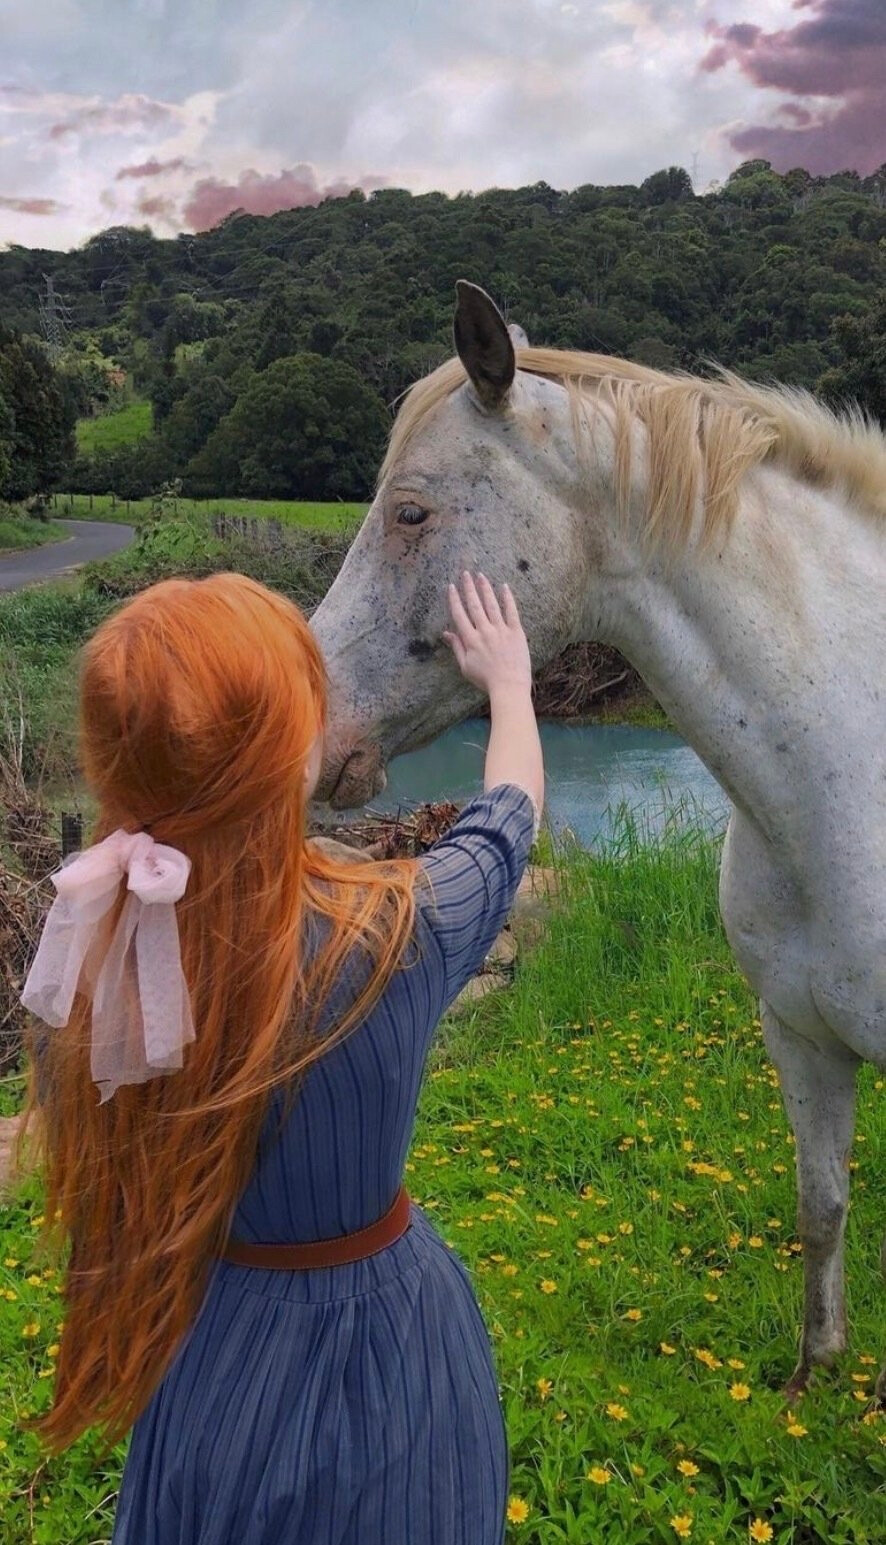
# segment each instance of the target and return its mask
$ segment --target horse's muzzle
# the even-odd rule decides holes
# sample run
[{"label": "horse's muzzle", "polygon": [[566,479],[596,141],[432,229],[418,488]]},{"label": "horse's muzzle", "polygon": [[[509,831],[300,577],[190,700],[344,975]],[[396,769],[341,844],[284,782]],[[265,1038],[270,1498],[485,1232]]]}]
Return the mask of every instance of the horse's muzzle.
[{"label": "horse's muzzle", "polygon": [[380,748],[376,744],[365,743],[352,750],[341,763],[331,764],[324,768],[315,796],[319,800],[327,801],[333,809],[340,810],[362,805],[377,794],[385,787],[386,779]]}]

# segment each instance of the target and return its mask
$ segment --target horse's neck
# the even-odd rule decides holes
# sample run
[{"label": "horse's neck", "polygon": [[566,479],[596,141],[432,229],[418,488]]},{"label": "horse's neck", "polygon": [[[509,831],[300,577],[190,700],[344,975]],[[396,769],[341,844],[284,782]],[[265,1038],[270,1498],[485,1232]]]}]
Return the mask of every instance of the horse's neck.
[{"label": "horse's neck", "polygon": [[[800,820],[815,818],[813,808],[828,767],[845,758],[848,736],[862,754],[865,729],[858,716],[866,713],[871,735],[882,735],[882,712],[874,705],[879,678],[870,671],[870,651],[882,653],[881,582],[883,539],[875,524],[834,498],[806,488],[779,472],[762,468],[750,480],[729,541],[708,556],[685,555],[666,563],[630,568],[610,586],[596,634],[619,647],[641,673],[674,721],[736,803],[766,829],[783,822],[787,805]],[[871,700],[869,709],[858,702],[866,681]]]}]

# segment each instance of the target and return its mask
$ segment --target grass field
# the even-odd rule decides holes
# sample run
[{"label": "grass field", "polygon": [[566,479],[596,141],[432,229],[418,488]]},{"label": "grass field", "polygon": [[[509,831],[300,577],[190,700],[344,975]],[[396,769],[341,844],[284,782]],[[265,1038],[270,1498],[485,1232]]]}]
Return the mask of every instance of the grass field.
[{"label": "grass field", "polygon": [[[886,1421],[865,1414],[879,1358],[884,1297],[876,1261],[884,1217],[882,1080],[863,1072],[848,1241],[852,1345],[842,1367],[819,1382],[791,1418],[778,1391],[792,1366],[801,1301],[801,1253],[793,1229],[795,1207],[792,1145],[772,1070],[763,1056],[753,1004],[730,959],[716,913],[715,849],[702,839],[672,837],[646,849],[626,834],[620,852],[599,860],[573,855],[563,866],[564,905],[539,949],[522,963],[511,991],[484,1000],[469,1017],[443,1027],[424,1093],[407,1175],[408,1186],[470,1268],[494,1342],[512,1451],[509,1545],[715,1545],[772,1540],[777,1545],[872,1545],[885,1539]],[[41,1204],[34,1191],[0,1214],[0,1340],[7,1390],[0,1429],[0,1495],[4,1545],[99,1545],[109,1539],[120,1460],[95,1468],[91,1440],[42,1468],[36,1444],[16,1428],[15,1415],[41,1408],[48,1396],[61,1315],[58,1278],[29,1258]],[[12,1109],[19,1089],[9,1082],[1,1092]]]},{"label": "grass field", "polygon": [[68,533],[54,521],[44,522],[26,517],[7,516],[0,513],[0,554],[35,548],[42,545],[67,539]]},{"label": "grass field", "polygon": [[78,419],[76,426],[76,438],[78,451],[84,455],[93,455],[97,452],[116,450],[146,437],[152,432],[152,408],[150,402],[135,401],[107,415]]},{"label": "grass field", "polygon": [[[360,521],[369,506],[358,503],[229,499],[190,500],[181,498],[168,506],[170,514],[211,514],[223,512],[229,515],[265,520],[276,519],[285,524],[309,529],[342,530]],[[54,500],[54,512],[62,517],[125,522],[139,524],[153,514],[153,503],[150,499],[122,501],[110,495],[57,494]]]}]

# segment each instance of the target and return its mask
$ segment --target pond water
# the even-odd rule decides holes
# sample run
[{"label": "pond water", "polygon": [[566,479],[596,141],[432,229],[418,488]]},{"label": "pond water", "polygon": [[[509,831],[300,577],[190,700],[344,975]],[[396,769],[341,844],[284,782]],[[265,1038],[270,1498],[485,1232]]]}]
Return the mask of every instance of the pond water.
[{"label": "pond water", "polygon": [[[643,832],[659,832],[669,819],[701,824],[712,831],[721,831],[729,812],[729,801],[692,749],[675,734],[659,730],[613,725],[572,725],[546,721],[541,728],[547,778],[547,818],[555,832],[571,831],[582,845],[590,846],[610,836],[619,812],[629,812]],[[419,802],[447,799],[463,801],[481,790],[488,722],[470,720],[448,731],[423,749],[394,759],[389,765],[387,788],[372,801],[372,809],[390,812]]]}]

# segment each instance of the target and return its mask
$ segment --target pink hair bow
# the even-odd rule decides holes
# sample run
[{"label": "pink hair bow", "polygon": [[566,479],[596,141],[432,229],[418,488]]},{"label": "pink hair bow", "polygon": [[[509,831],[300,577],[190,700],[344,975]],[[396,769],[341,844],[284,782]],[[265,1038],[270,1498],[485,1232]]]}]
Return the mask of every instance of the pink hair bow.
[{"label": "pink hair bow", "polygon": [[[191,867],[190,860],[176,849],[155,843],[148,834],[119,831],[72,859],[51,877],[58,895],[51,908],[21,998],[27,1010],[57,1029],[67,1025],[78,988],[92,996],[91,1072],[104,1104],[121,1084],[136,1084],[183,1067],[183,1046],[195,1039],[189,995],[182,967],[175,904],[185,893]],[[128,894],[106,950],[101,950],[99,925],[119,899],[119,885],[126,877]]]}]

